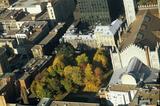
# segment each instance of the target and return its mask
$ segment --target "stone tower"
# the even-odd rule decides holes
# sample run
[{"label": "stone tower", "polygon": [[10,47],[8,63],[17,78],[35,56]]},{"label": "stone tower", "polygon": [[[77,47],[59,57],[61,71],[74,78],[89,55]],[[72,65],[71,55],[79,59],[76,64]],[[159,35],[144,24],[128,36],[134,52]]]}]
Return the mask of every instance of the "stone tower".
[{"label": "stone tower", "polygon": [[160,18],[160,0],[157,0],[158,4],[158,6],[159,16]]},{"label": "stone tower", "polygon": [[128,26],[135,21],[136,17],[135,5],[135,1],[133,0],[123,0],[125,12],[126,19],[128,24]]}]

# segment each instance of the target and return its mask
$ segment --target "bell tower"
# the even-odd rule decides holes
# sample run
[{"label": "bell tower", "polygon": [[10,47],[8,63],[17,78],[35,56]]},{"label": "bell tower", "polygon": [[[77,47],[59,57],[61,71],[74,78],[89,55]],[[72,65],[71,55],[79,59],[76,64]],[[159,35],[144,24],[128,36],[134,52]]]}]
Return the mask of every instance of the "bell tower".
[{"label": "bell tower", "polygon": [[135,3],[135,1],[133,0],[123,0],[125,12],[125,14],[128,26],[135,21],[136,17]]},{"label": "bell tower", "polygon": [[160,0],[157,0],[158,5],[159,17],[160,19]]}]

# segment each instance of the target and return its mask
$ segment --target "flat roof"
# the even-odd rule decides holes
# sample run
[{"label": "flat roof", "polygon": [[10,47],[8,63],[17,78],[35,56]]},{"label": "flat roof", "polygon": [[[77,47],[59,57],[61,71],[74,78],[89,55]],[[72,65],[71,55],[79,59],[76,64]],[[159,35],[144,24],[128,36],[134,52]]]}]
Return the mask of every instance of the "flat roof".
[{"label": "flat roof", "polygon": [[98,103],[91,103],[77,102],[73,102],[59,101],[53,101],[50,106],[100,106],[100,104]]},{"label": "flat roof", "polygon": [[[27,35],[29,40],[32,41],[39,36],[39,34],[44,30],[42,30],[48,23],[45,21],[29,21],[31,22],[26,22],[22,25],[20,30],[16,33],[19,34],[26,34]],[[32,34],[29,33],[32,32]]]},{"label": "flat roof", "polygon": [[48,34],[39,44],[45,45],[46,44],[51,40],[57,35],[57,32],[53,32],[52,34]]},{"label": "flat roof", "polygon": [[[5,9],[1,9],[0,12],[0,20],[11,20],[18,19],[16,18],[20,15],[18,14],[25,13],[23,10],[11,10]],[[22,18],[23,18],[23,16],[19,17]],[[18,20],[20,20],[19,18]]]},{"label": "flat roof", "polygon": [[60,24],[56,25],[57,26],[50,31],[50,33],[38,44],[42,44],[42,45],[46,44],[56,36],[59,29],[63,27],[64,23]]},{"label": "flat roof", "polygon": [[40,68],[41,70],[41,66],[42,68],[44,64],[45,66],[46,62],[47,62],[53,57],[46,57],[46,56],[42,58],[33,58],[29,61],[28,62],[23,68],[25,69],[23,70],[26,70],[24,74],[21,76],[20,80],[24,80],[28,78],[30,75],[31,77],[32,72],[33,74],[34,72],[39,70]]},{"label": "flat roof", "polygon": [[138,101],[143,100],[150,100],[150,104],[152,105],[156,105],[157,104],[157,100],[159,100],[159,94],[160,90],[158,89],[150,89],[152,90],[146,89],[141,89],[140,91],[139,89],[134,98],[129,105],[132,106],[134,106],[138,104]]},{"label": "flat roof", "polygon": [[109,88],[110,91],[116,91],[127,92],[131,90],[136,90],[136,86],[134,85],[130,85],[118,84],[114,84],[116,85],[111,85]]},{"label": "flat roof", "polygon": [[19,0],[15,2],[12,6],[13,7],[30,7],[34,6],[39,5],[44,2],[48,2],[48,0]]}]

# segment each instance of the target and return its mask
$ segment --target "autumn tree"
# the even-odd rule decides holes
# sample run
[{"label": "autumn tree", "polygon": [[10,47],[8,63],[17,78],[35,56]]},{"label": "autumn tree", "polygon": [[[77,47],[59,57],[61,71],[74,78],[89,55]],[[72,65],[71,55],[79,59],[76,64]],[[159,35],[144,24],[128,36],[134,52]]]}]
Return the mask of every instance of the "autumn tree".
[{"label": "autumn tree", "polygon": [[65,67],[63,73],[64,77],[67,78],[71,78],[71,76],[73,71],[73,67],[70,65],[69,65]]},{"label": "autumn tree", "polygon": [[72,84],[71,80],[66,78],[67,79],[61,80],[61,83],[64,87],[67,92],[71,92],[73,90],[72,85]]},{"label": "autumn tree", "polygon": [[94,56],[93,60],[95,65],[98,66],[100,66],[106,68],[108,67],[108,60],[105,54],[104,50],[101,49],[97,50],[97,51]]},{"label": "autumn tree", "polygon": [[68,65],[70,66],[66,66],[63,72],[65,78],[72,80],[74,83],[78,85],[82,85],[83,83],[83,81],[82,78],[83,80],[82,75],[82,70],[81,72],[80,67],[76,66],[74,66]]},{"label": "autumn tree", "polygon": [[72,80],[75,84],[79,85],[83,85],[83,74],[81,70],[80,71],[80,67],[74,66],[73,69],[73,71],[71,75],[72,76]]},{"label": "autumn tree", "polygon": [[101,82],[100,78],[95,76],[94,71],[93,73],[93,68],[91,64],[87,64],[87,66],[85,70],[85,77],[84,81],[85,85],[84,91],[93,92],[97,92],[100,86]]},{"label": "autumn tree", "polygon": [[59,74],[61,75],[66,65],[67,64],[63,55],[59,55],[57,56],[56,56],[53,62],[53,64],[51,68],[49,67],[51,69],[48,69],[49,72],[53,70],[54,71],[55,71]]},{"label": "autumn tree", "polygon": [[51,97],[51,93],[47,91],[49,90],[47,89],[45,89],[45,84],[41,82],[37,81],[33,81],[32,85],[31,86],[31,92],[36,96],[40,98],[49,97],[50,98]]},{"label": "autumn tree", "polygon": [[76,61],[78,65],[87,64],[88,62],[88,58],[86,54],[84,53],[76,57]]}]

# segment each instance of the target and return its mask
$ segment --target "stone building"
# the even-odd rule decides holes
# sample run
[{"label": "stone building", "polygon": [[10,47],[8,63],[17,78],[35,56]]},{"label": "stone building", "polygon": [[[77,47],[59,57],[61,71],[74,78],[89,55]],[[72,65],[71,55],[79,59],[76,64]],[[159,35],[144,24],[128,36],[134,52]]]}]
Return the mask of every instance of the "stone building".
[{"label": "stone building", "polygon": [[145,10],[147,11],[142,11],[140,12],[144,12],[142,16],[143,16],[142,21],[139,22],[139,27],[137,27],[136,32],[133,31],[129,33],[129,35],[127,36],[130,36],[126,41],[125,40],[119,49],[118,48],[111,50],[111,55],[113,67],[114,70],[126,67],[129,62],[131,58],[136,57],[146,65],[149,67],[157,69],[160,69],[160,39],[159,35],[160,23],[160,19],[156,16],[151,13],[151,10]]},{"label": "stone building", "polygon": [[16,0],[0,0],[0,9],[1,7],[4,8],[8,7]]},{"label": "stone building", "polygon": [[158,4],[158,6],[159,16],[160,18],[160,0],[157,0]]},{"label": "stone building", "polygon": [[6,31],[7,32],[11,30],[18,30],[18,28],[17,21],[18,21],[24,17],[25,17],[25,12],[22,11],[24,10],[12,10],[4,9],[0,9],[0,26],[1,30],[0,28],[1,31]]},{"label": "stone building", "polygon": [[5,47],[9,49],[11,49],[12,52],[16,54],[18,53],[17,48],[17,44],[16,39],[6,38],[1,38],[0,41],[0,47]]},{"label": "stone building", "polygon": [[135,0],[123,0],[125,12],[126,19],[127,21],[128,26],[129,25],[135,21],[136,17],[135,3]]},{"label": "stone building", "polygon": [[118,45],[121,40],[121,35],[122,29],[121,27],[123,22],[122,21],[117,19],[118,20],[113,21],[110,25],[106,26],[96,26],[93,32],[88,32],[84,34],[80,33],[82,32],[77,30],[79,29],[71,25],[70,27],[64,35],[63,38],[65,43],[66,42],[71,43],[75,48],[81,46],[81,47],[85,45],[93,48],[106,47],[118,46]]},{"label": "stone building", "polygon": [[96,26],[95,30],[94,31],[94,35],[97,42],[97,47],[101,47],[103,46],[107,47],[111,46],[110,47],[114,46],[118,46],[121,41],[122,26],[123,22],[122,21],[117,19],[118,20],[113,21],[110,25],[106,26]]},{"label": "stone building", "polygon": [[146,65],[153,68],[160,69],[160,58],[159,60],[160,55],[160,51],[159,44],[157,44],[157,47],[156,45],[155,50],[151,51],[149,47],[146,46],[144,49],[139,47],[134,44],[129,45],[127,48],[123,49],[125,50],[119,51],[117,48],[114,52],[114,50],[112,51],[111,49],[111,55],[113,68],[114,70],[119,69],[126,67],[128,63],[129,63],[131,58],[136,57]]},{"label": "stone building", "polygon": [[[158,80],[160,72],[159,69],[152,68],[147,66],[140,60],[136,57],[134,57],[130,59],[130,61],[126,67],[121,68],[114,71],[108,86],[107,90],[105,90],[106,96],[105,94],[106,99],[110,101],[112,104],[116,106],[121,105],[126,105],[131,104],[135,106],[136,105],[142,105],[140,104],[142,103],[137,101],[144,100],[149,100],[149,102],[148,104],[152,104],[156,105],[157,100],[159,99],[159,95],[158,95],[152,92],[158,92],[158,88],[159,80]],[[142,96],[140,98],[136,98],[140,95]],[[102,90],[100,92],[102,95]],[[150,96],[147,96],[148,94]],[[144,103],[146,104],[148,103]],[[147,95],[146,94],[147,92]]]}]

